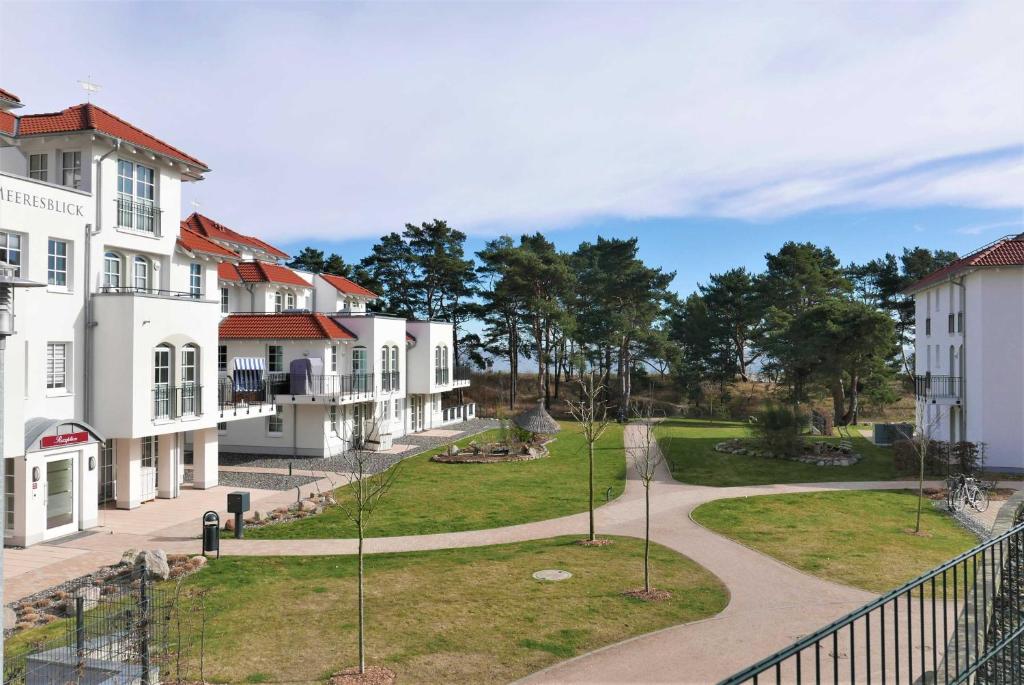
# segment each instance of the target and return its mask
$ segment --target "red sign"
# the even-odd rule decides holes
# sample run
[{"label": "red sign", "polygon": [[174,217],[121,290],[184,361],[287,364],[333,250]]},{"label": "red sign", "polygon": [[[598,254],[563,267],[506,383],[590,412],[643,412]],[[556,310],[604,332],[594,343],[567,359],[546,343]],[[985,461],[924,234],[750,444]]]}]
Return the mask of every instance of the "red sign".
[{"label": "red sign", "polygon": [[40,439],[40,448],[46,448],[59,447],[81,443],[89,441],[91,435],[86,431],[75,432],[50,436],[46,436]]}]

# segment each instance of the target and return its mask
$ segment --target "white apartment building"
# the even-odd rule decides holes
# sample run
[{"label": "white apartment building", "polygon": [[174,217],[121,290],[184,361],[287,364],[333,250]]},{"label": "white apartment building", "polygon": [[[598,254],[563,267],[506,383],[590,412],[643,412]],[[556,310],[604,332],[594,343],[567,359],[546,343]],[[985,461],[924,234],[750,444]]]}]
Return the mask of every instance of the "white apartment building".
[{"label": "white apartment building", "polygon": [[475,405],[446,402],[446,393],[470,386],[468,370],[456,368],[452,351],[453,327],[448,322],[414,321],[367,311],[378,295],[341,276],[296,271],[275,262],[283,253],[262,241],[240,233],[196,213],[184,223],[247,259],[219,265],[221,316],[218,360],[221,377],[240,393],[257,377],[269,382],[278,413],[260,422],[222,423],[219,441],[222,452],[324,457],[338,454],[358,443],[372,449],[387,450],[405,434],[453,424],[475,416]]},{"label": "white apartment building", "polygon": [[20,276],[46,285],[16,292],[15,334],[8,340],[5,369],[5,544],[31,545],[95,526],[100,506],[134,509],[151,499],[177,497],[181,486],[186,441],[194,445],[195,488],[217,485],[218,424],[276,415],[268,394],[252,391],[243,396],[219,392],[217,351],[220,314],[219,266],[224,261],[239,262],[238,254],[180,223],[181,183],[200,181],[209,170],[203,162],[97,106],[84,103],[59,112],[15,116],[20,100],[0,89],[0,260],[16,267]]},{"label": "white apartment building", "polygon": [[997,470],[1024,471],[1024,293],[1024,234],[1006,237],[985,246],[915,283],[904,292],[914,296],[916,317],[915,360],[918,432],[936,440],[984,443],[987,466]]}]

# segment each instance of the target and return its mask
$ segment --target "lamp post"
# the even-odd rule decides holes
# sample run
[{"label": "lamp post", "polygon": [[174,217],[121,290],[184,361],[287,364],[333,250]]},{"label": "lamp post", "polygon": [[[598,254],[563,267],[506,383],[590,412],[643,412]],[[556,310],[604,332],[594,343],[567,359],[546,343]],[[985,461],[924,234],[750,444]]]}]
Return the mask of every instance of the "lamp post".
[{"label": "lamp post", "polygon": [[[0,517],[0,581],[3,575],[3,557],[6,522],[6,459],[4,451],[5,425],[4,403],[5,397],[4,361],[7,338],[14,334],[14,291],[18,288],[40,287],[44,285],[16,276],[16,267],[4,262],[0,262],[0,502],[3,502],[3,513]],[[0,673],[3,673],[3,630],[0,630]],[[4,608],[2,582],[0,582],[0,610]]]}]

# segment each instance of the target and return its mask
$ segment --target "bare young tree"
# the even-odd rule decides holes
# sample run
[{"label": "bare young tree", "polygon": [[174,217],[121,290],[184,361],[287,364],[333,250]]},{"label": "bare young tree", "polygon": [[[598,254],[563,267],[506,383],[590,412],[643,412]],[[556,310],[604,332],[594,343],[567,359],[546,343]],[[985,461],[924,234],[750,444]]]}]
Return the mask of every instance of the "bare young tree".
[{"label": "bare young tree", "polygon": [[352,522],[356,530],[358,541],[357,553],[358,565],[358,667],[360,675],[365,672],[364,536],[367,523],[389,493],[399,474],[399,464],[390,465],[384,455],[367,449],[366,445],[378,436],[383,423],[379,407],[375,406],[371,411],[372,417],[364,421],[362,426],[353,428],[349,449],[341,456],[347,470],[344,476],[348,486],[338,491],[337,505]]},{"label": "bare young tree", "polygon": [[[912,447],[917,461],[918,469],[918,500],[914,533],[917,534],[921,532],[921,522],[924,497],[924,488],[926,461],[930,451],[933,440],[933,433],[942,420],[943,414],[941,406],[918,403],[916,410],[916,424],[919,428],[917,436],[911,435],[906,435],[904,431],[899,431]],[[934,417],[929,420],[927,406],[936,406],[937,410]]]},{"label": "bare young tree", "polygon": [[656,417],[652,400],[642,403],[634,403],[633,409],[635,436],[631,444],[627,441],[627,450],[631,462],[645,490],[645,521],[643,571],[645,595],[651,593],[650,578],[650,495],[651,485],[663,460],[662,453],[658,445],[655,434],[656,421],[661,417]]},{"label": "bare young tree", "polygon": [[607,410],[607,406],[600,398],[606,393],[605,385],[595,382],[596,374],[592,369],[588,375],[579,377],[580,394],[578,400],[567,400],[570,413],[579,424],[588,448],[589,506],[589,541],[596,541],[595,522],[594,458],[595,454],[595,443],[602,437],[611,421]]}]

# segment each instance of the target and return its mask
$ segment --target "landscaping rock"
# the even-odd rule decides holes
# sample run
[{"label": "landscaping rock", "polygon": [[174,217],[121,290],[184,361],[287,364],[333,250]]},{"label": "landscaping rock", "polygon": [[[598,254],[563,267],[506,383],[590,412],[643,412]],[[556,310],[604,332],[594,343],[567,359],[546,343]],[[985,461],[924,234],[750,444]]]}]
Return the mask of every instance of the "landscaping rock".
[{"label": "landscaping rock", "polygon": [[193,567],[193,568],[197,570],[205,566],[208,562],[207,557],[200,555],[192,556],[189,562]]},{"label": "landscaping rock", "polygon": [[165,551],[157,549],[158,550],[145,550],[139,553],[135,561],[136,565],[146,567],[152,577],[164,580],[168,579],[170,575],[170,569]]},{"label": "landscaping rock", "polygon": [[15,628],[17,624],[17,614],[11,607],[4,607],[4,617],[3,628],[5,631]]},{"label": "landscaping rock", "polygon": [[123,553],[120,564],[130,565],[134,564],[136,558],[138,554],[138,550],[132,549],[128,549]]},{"label": "landscaping rock", "polygon": [[233,532],[235,529],[234,517],[230,517],[224,521],[223,530],[229,532]]},{"label": "landscaping rock", "polygon": [[84,610],[90,610],[96,606],[102,593],[101,588],[94,586],[89,586],[80,588],[74,592],[74,597],[84,599]]},{"label": "landscaping rock", "polygon": [[315,512],[318,508],[316,502],[309,500],[304,500],[299,504],[300,511],[305,512]]}]

